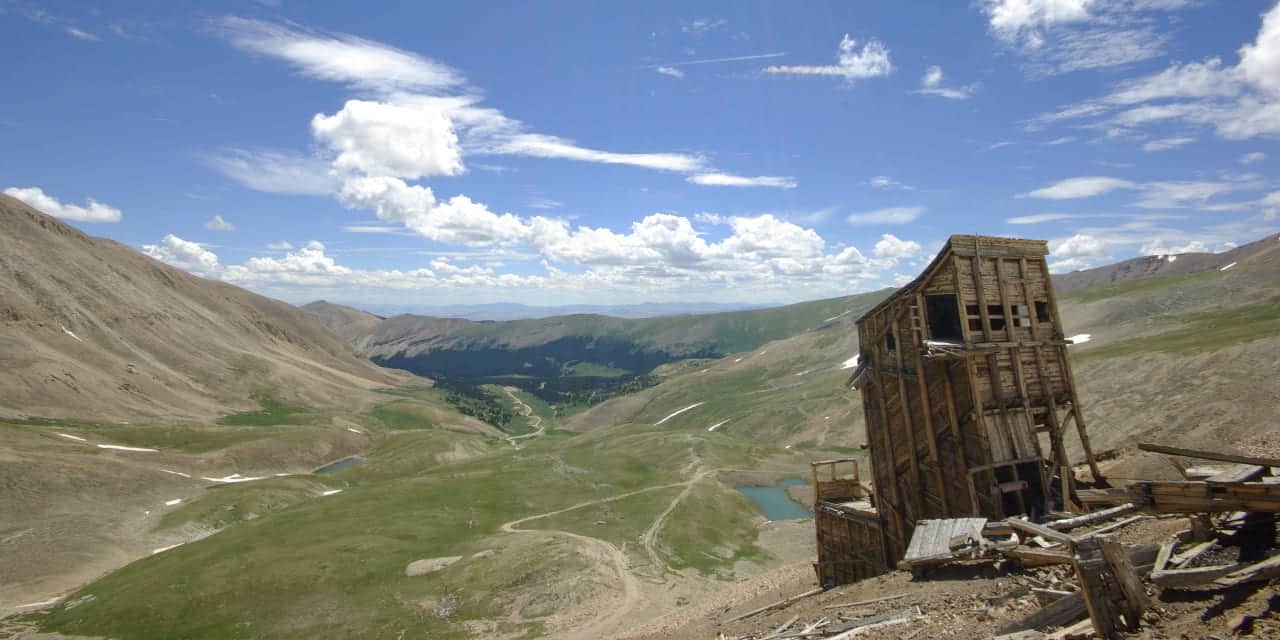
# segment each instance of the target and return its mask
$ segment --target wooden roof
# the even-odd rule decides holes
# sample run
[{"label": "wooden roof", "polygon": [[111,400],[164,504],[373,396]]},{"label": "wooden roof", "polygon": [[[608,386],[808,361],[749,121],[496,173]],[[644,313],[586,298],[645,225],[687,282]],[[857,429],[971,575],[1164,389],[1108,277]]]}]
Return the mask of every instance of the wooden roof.
[{"label": "wooden roof", "polygon": [[968,256],[980,255],[990,257],[1031,257],[1040,258],[1048,254],[1047,241],[1041,240],[1010,238],[992,236],[952,235],[925,269],[915,279],[903,286],[857,319],[858,324],[892,304],[905,295],[913,295],[917,288],[927,282],[932,275],[951,255]]}]

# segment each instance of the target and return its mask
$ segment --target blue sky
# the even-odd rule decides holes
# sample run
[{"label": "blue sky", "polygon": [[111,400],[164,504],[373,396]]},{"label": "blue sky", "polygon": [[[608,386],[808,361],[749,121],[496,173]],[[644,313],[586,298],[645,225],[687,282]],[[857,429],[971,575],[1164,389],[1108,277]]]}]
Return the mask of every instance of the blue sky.
[{"label": "blue sky", "polygon": [[827,3],[423,3],[419,6],[251,2],[193,7],[178,3],[40,3],[0,0],[0,75],[7,90],[0,107],[0,188],[93,234],[114,238],[182,268],[298,303],[320,298],[352,303],[619,303],[649,301],[788,302],[872,289],[910,279],[950,233],[983,233],[1049,239],[1056,270],[1082,268],[1139,255],[1225,249],[1279,229],[1280,9],[1273,0],[1007,0]]}]

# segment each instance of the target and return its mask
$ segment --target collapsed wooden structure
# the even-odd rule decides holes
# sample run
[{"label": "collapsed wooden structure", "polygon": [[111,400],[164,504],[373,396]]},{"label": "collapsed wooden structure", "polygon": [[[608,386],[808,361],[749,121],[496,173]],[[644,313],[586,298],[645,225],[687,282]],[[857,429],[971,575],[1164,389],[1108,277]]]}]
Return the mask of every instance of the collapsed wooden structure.
[{"label": "collapsed wooden structure", "polygon": [[[1044,241],[956,235],[951,238],[919,277],[901,288],[857,321],[860,344],[859,366],[850,382],[861,392],[874,477],[874,494],[822,499],[823,484],[816,478],[820,583],[837,584],[894,566],[903,556],[917,521],[932,518],[983,517],[998,519],[1023,513],[1035,519],[1053,510],[1078,511],[1075,482],[1065,440],[1074,431],[1095,479],[1101,479],[1081,413],[1046,259],[1048,245]],[[837,534],[852,538],[849,545],[830,537]],[[865,550],[860,554],[844,553],[845,546]],[[866,549],[882,549],[884,554],[872,558]],[[842,527],[830,519],[842,517],[851,523]]]}]

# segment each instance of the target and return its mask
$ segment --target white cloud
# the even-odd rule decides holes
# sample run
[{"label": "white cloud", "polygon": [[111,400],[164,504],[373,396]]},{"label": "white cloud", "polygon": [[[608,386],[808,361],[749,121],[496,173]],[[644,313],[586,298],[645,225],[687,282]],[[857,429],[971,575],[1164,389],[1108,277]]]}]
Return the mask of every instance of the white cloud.
[{"label": "white cloud", "polygon": [[1103,176],[1086,176],[1066,179],[1049,186],[1032,191],[1022,196],[1043,199],[1069,199],[1084,198],[1099,195],[1118,189],[1133,188],[1136,184],[1128,180]]},{"label": "white cloud", "polygon": [[1050,242],[1050,258],[1054,260],[1050,265],[1051,271],[1058,273],[1090,267],[1102,261],[1111,259],[1108,244],[1105,240],[1088,234],[1080,233],[1064,239],[1055,240]]},{"label": "white cloud", "polygon": [[271,250],[289,250],[295,248],[290,242],[286,241],[279,241],[281,242],[272,243],[267,245],[267,248]]},{"label": "white cloud", "polygon": [[194,273],[198,275],[209,276],[218,273],[220,268],[217,255],[197,243],[185,240],[172,234],[165,236],[159,244],[143,246],[143,251],[146,255],[174,266]]},{"label": "white cloud", "polygon": [[874,188],[883,189],[894,189],[910,191],[914,191],[915,187],[910,186],[886,176],[881,175],[874,176],[868,180],[868,184]]},{"label": "white cloud", "polygon": [[934,95],[951,100],[961,100],[969,98],[977,86],[972,84],[960,87],[948,87],[943,85],[944,75],[940,66],[934,65],[928,68],[922,77],[920,87],[915,93],[927,95]]},{"label": "white cloud", "polygon": [[286,60],[303,74],[319,79],[344,83],[355,88],[385,92],[412,91],[437,92],[463,84],[462,76],[448,66],[413,53],[346,34],[320,34],[250,19],[228,16],[215,21],[215,27],[236,46],[245,50]]},{"label": "white cloud", "polygon": [[560,208],[564,203],[547,198],[535,198],[526,205],[530,208],[545,210]]},{"label": "white cloud", "polygon": [[228,232],[233,231],[236,229],[234,225],[227,221],[220,215],[215,215],[203,225],[205,229],[213,231]]},{"label": "white cloud", "polygon": [[1033,224],[1069,220],[1099,217],[1106,217],[1105,215],[1097,214],[1048,213],[1042,213],[1029,215],[1012,217],[1005,219],[1005,223],[1020,225]]},{"label": "white cloud", "polygon": [[660,67],[673,69],[678,67],[698,65],[715,64],[767,59],[782,57],[788,55],[784,52],[768,52],[770,53],[755,54],[738,56],[698,59],[667,63],[662,65],[656,65],[649,67],[656,70]]},{"label": "white cloud", "polygon": [[874,247],[874,256],[881,258],[889,258],[897,260],[906,259],[914,256],[921,251],[921,246],[916,242],[907,240],[903,240],[891,234],[883,234],[881,240],[876,243]]},{"label": "white cloud", "polygon": [[1265,152],[1252,152],[1244,154],[1239,160],[1239,163],[1246,165],[1251,164],[1265,160],[1267,156]]},{"label": "white cloud", "polygon": [[100,37],[92,33],[73,27],[67,27],[66,32],[70,35],[78,39],[88,41],[101,41]]},{"label": "white cloud", "polygon": [[986,15],[990,32],[1006,45],[1015,49],[1027,60],[1027,69],[1034,77],[1131,64],[1163,55],[1170,42],[1170,37],[1159,29],[1155,13],[1177,10],[1191,4],[1194,0],[1167,0],[1114,2],[1102,0],[981,0],[979,6]]},{"label": "white cloud", "polygon": [[119,222],[122,218],[122,212],[118,209],[89,198],[85,207],[61,202],[38,187],[30,187],[24,188],[12,187],[4,189],[4,193],[24,202],[34,208],[54,217],[83,222]]},{"label": "white cloud", "polygon": [[682,23],[681,30],[683,32],[698,36],[704,35],[708,32],[721,28],[728,24],[728,20],[723,18],[699,18],[691,21]]},{"label": "white cloud", "polygon": [[1195,142],[1197,139],[1190,137],[1172,137],[1149,141],[1142,146],[1143,150],[1149,152],[1170,150]]},{"label": "white cloud", "polygon": [[1264,15],[1256,40],[1239,48],[1239,62],[1233,66],[1225,65],[1220,58],[1215,57],[1196,62],[1172,65],[1162,71],[1120,83],[1108,94],[1039,116],[1028,123],[1033,129],[1049,124],[1073,120],[1092,120],[1084,126],[1103,129],[1119,127],[1132,128],[1164,123],[1177,123],[1200,127],[1212,127],[1219,137],[1232,140],[1280,136],[1280,59],[1280,4],[1276,4]]},{"label": "white cloud", "polygon": [[886,208],[865,212],[852,214],[846,219],[852,224],[858,225],[881,224],[908,224],[918,219],[926,211],[925,207],[919,206],[903,206]]},{"label": "white cloud", "polygon": [[317,114],[310,123],[315,137],[338,155],[332,165],[339,170],[355,170],[371,175],[381,175],[415,179],[425,176],[441,175],[450,176],[463,173],[462,155],[457,134],[448,113],[450,107],[457,106],[451,101],[429,98],[403,99],[395,103],[354,100],[347,101],[343,108],[331,116]]},{"label": "white cloud", "polygon": [[779,176],[761,176],[749,177],[720,173],[709,173],[705,174],[696,174],[687,178],[687,182],[695,184],[710,186],[755,187],[761,186],[766,187],[774,187],[788,189],[795,188],[797,184],[794,178]]},{"label": "white cloud", "polygon": [[525,133],[512,136],[507,140],[492,148],[492,153],[504,153],[546,158],[560,158],[599,163],[628,165],[658,170],[684,172],[696,171],[704,167],[704,161],[700,156],[675,153],[617,153],[581,147],[566,139],[542,134]]},{"label": "white cloud", "polygon": [[333,193],[338,186],[337,180],[329,171],[328,164],[318,159],[285,152],[238,149],[229,149],[218,153],[204,156],[203,160],[212,168],[229,178],[251,189],[270,193],[308,195],[327,195]]},{"label": "white cloud", "polygon": [[1194,240],[1179,246],[1172,245],[1160,239],[1155,239],[1141,248],[1141,253],[1145,255],[1175,255],[1189,253],[1206,253],[1211,252],[1208,246],[1203,242],[1198,240]]},{"label": "white cloud", "polygon": [[676,78],[684,78],[686,74],[679,69],[669,66],[659,66],[654,69],[657,73],[670,76]]},{"label": "white cloud", "polygon": [[885,45],[876,39],[871,39],[858,50],[857,41],[846,35],[840,40],[837,64],[816,66],[796,65],[775,65],[764,68],[765,73],[779,74],[838,76],[850,81],[889,75],[893,71],[889,51]]}]

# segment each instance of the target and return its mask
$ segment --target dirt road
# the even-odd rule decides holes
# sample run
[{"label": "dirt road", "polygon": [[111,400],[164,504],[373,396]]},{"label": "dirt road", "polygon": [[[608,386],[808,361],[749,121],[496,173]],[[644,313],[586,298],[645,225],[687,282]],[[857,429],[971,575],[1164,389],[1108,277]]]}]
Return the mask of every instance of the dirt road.
[{"label": "dirt road", "polygon": [[665,569],[665,565],[657,555],[655,547],[657,535],[664,521],[675,508],[690,492],[695,483],[711,474],[715,470],[706,470],[698,472],[687,481],[649,487],[605,498],[586,501],[558,510],[526,517],[503,524],[499,530],[505,533],[548,534],[564,536],[580,542],[593,556],[611,564],[623,588],[622,601],[602,610],[598,616],[588,624],[575,627],[570,633],[561,637],[571,640],[591,640],[608,636],[607,632],[616,630],[618,626],[641,602],[640,585],[624,552],[612,543],[604,540],[557,529],[521,529],[519,525],[586,507],[615,501],[649,492],[680,487],[685,488],[651,524],[642,536],[641,542],[659,574]]},{"label": "dirt road", "polygon": [[514,393],[515,389],[511,387],[503,387],[504,391],[518,407],[518,411],[522,415],[530,418],[530,424],[535,427],[535,431],[530,433],[517,436],[507,436],[507,441],[514,446],[518,446],[517,441],[523,439],[535,437],[543,434],[545,430],[545,426],[541,417],[536,415],[531,406],[519,399]]}]

